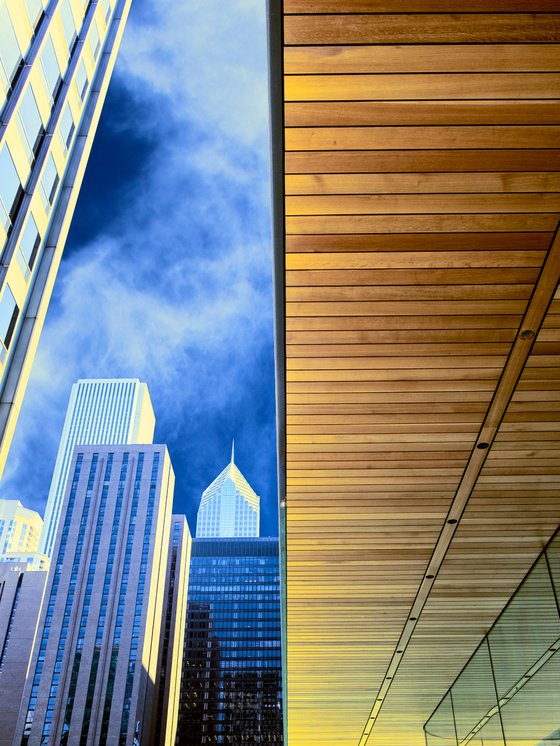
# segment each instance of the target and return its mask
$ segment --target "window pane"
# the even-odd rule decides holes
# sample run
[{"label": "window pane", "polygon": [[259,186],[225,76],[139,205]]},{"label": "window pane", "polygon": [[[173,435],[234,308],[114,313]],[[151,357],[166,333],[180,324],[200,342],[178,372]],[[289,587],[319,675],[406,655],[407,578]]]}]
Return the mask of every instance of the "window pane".
[{"label": "window pane", "polygon": [[18,309],[13,295],[9,287],[7,286],[0,302],[0,340],[8,350],[12,338],[18,314]]},{"label": "window pane", "polygon": [[9,81],[11,82],[22,58],[22,56],[8,11],[4,2],[0,0],[0,62]]},{"label": "window pane", "polygon": [[104,12],[105,19],[107,22],[111,13],[111,1],[109,0],[101,0],[101,2]]},{"label": "window pane", "polygon": [[41,0],[24,0],[29,19],[31,24],[34,30],[38,20],[42,14],[43,10],[43,5]]},{"label": "window pane", "polygon": [[46,42],[45,47],[41,56],[41,64],[48,91],[53,99],[55,100],[61,80],[61,73],[56,56],[52,39],[49,37]]},{"label": "window pane", "polygon": [[69,105],[67,104],[61,117],[60,126],[59,130],[62,142],[65,150],[68,150],[70,146],[75,128],[74,122]]},{"label": "window pane", "polygon": [[25,228],[21,237],[20,246],[21,251],[30,269],[33,267],[40,243],[40,235],[35,221],[32,214],[30,214]]},{"label": "window pane", "polygon": [[76,72],[76,76],[75,80],[77,89],[81,100],[83,101],[89,84],[85,65],[82,59]]},{"label": "window pane", "polygon": [[94,60],[97,58],[100,48],[100,37],[98,27],[96,19],[93,23],[90,38],[90,42]]},{"label": "window pane", "polygon": [[49,156],[41,182],[41,193],[42,193],[45,210],[49,212],[50,208],[53,204],[59,180],[59,176],[52,155]]},{"label": "window pane", "polygon": [[76,26],[72,12],[69,0],[64,0],[60,6],[60,16],[62,24],[63,32],[68,49],[70,52],[72,49],[75,41],[77,37]]},{"label": "window pane", "polygon": [[3,223],[6,230],[10,227],[14,214],[16,210],[22,193],[22,186],[9,150],[6,144],[0,151],[0,219]]},{"label": "window pane", "polygon": [[33,154],[36,154],[38,146],[43,130],[43,125],[32,88],[28,87],[25,92],[20,105],[19,112],[20,120],[30,149]]}]

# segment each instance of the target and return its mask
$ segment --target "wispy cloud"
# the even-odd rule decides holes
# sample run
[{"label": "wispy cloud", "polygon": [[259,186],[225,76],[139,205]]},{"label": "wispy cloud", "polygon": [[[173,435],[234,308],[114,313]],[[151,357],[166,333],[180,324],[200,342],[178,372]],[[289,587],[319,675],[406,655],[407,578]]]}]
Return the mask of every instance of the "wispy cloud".
[{"label": "wispy cloud", "polygon": [[[70,245],[62,265],[1,491],[4,497],[16,497],[39,509],[44,505],[71,383],[79,377],[137,376],[149,383],[156,410],[158,439],[169,442],[178,478],[179,507],[192,513],[201,489],[221,466],[223,442],[235,433],[242,470],[269,501],[269,533],[274,513],[274,438],[272,392],[272,324],[265,7],[263,2],[238,0],[224,5],[213,0],[179,3],[175,0],[135,0],[115,74],[127,106],[103,112],[104,141],[117,145],[139,130],[150,144],[137,153],[142,164],[132,181],[123,184],[117,209],[92,192],[109,218],[84,245]],[[94,149],[92,156],[111,162],[111,154]],[[88,177],[81,203],[87,203]],[[120,179],[108,168],[106,178]]]}]

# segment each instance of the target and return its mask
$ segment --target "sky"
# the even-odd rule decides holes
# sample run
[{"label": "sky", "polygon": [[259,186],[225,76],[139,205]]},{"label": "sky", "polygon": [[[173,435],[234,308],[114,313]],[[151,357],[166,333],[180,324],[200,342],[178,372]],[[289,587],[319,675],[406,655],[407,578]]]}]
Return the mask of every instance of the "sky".
[{"label": "sky", "polygon": [[201,493],[229,461],[233,437],[237,464],[261,499],[261,536],[277,535],[277,516],[270,198],[269,129],[265,0],[161,0],[134,0],[97,133],[4,476],[0,496],[17,500],[43,513],[72,383],[79,378],[137,377],[148,384],[156,416],[155,442],[167,443],[176,475],[175,512],[185,512],[193,533]]}]

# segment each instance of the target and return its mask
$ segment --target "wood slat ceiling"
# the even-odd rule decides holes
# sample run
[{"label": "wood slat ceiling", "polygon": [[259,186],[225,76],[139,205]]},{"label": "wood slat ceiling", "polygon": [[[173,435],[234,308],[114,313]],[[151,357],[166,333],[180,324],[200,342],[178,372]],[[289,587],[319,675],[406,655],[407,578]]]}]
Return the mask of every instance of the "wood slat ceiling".
[{"label": "wood slat ceiling", "polygon": [[284,82],[285,204],[287,682],[289,746],[416,746],[425,743],[421,728],[560,521],[560,298],[553,299],[560,275],[560,242],[553,240],[560,215],[560,0],[284,0],[282,21]]}]

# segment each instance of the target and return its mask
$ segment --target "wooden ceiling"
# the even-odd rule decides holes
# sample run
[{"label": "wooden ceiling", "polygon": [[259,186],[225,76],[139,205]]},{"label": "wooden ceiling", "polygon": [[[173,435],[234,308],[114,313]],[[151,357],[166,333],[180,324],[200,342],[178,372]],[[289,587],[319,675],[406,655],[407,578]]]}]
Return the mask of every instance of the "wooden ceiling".
[{"label": "wooden ceiling", "polygon": [[274,177],[284,203],[277,243],[282,274],[277,293],[286,297],[279,321],[280,372],[285,358],[285,412],[288,746],[423,746],[423,725],[560,521],[560,239],[554,239],[560,213],[560,0],[283,0],[271,0],[271,33],[283,47],[276,55],[272,43],[273,97],[283,98],[273,126],[283,142]]}]

